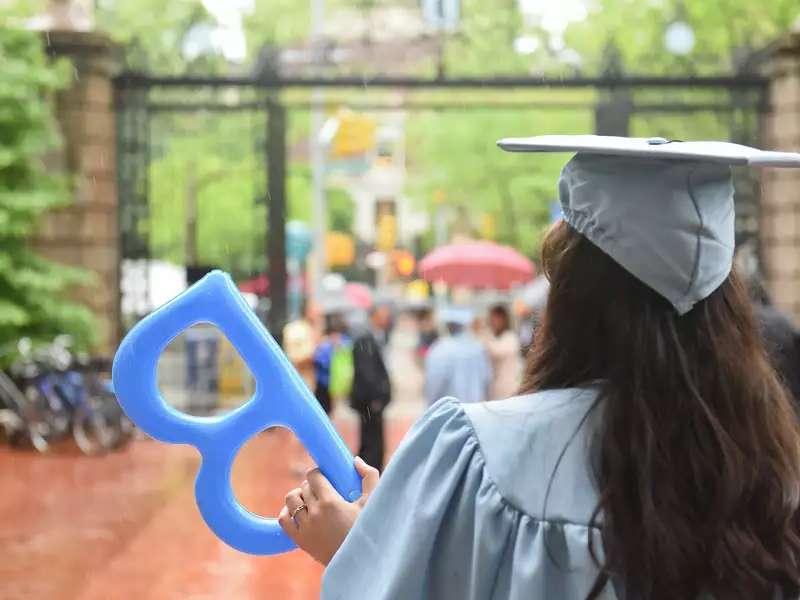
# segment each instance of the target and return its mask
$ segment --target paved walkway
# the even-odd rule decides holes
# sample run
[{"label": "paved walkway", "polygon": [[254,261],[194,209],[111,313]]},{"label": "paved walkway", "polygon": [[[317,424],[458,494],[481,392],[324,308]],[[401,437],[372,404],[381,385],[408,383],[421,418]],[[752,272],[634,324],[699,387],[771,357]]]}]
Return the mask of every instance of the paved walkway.
[{"label": "paved walkway", "polygon": [[[0,448],[0,546],[3,550],[0,565],[1,594],[5,600],[106,600],[111,599],[166,600],[259,599],[302,600],[318,598],[321,567],[299,551],[275,557],[254,557],[238,553],[217,540],[205,526],[194,503],[193,482],[199,459],[192,448],[166,445],[150,440],[139,440],[121,453],[98,458],[84,457],[66,449],[46,456]],[[239,500],[252,511],[266,515],[276,515],[285,492],[301,480],[302,467],[311,462],[298,442],[286,430],[273,430],[259,435],[246,445],[234,467],[234,487]],[[395,417],[388,426],[389,447],[393,449],[410,424],[410,419]],[[353,447],[357,433],[351,421],[336,421],[346,441]]]},{"label": "paved walkway", "polygon": [[[0,596],[5,600],[220,600],[308,600],[318,598],[322,568],[299,551],[275,557],[251,557],[230,549],[212,535],[203,522],[194,502],[193,483],[199,461],[193,448],[163,444],[150,440],[138,440],[120,453],[102,457],[83,457],[70,448],[60,448],[47,455],[12,451],[0,445],[0,529]],[[289,431],[276,429],[260,434],[246,445],[234,466],[233,478],[236,495],[249,510],[265,515],[276,516],[286,492],[302,480],[302,474],[311,461]],[[399,323],[388,355],[395,386],[395,399],[387,415],[387,444],[391,452],[423,408],[421,396],[422,376],[412,354],[416,338],[411,322]],[[334,421],[349,446],[356,448],[357,418],[346,406],[336,406]],[[168,382],[165,394],[170,401],[181,397],[177,383]]]}]

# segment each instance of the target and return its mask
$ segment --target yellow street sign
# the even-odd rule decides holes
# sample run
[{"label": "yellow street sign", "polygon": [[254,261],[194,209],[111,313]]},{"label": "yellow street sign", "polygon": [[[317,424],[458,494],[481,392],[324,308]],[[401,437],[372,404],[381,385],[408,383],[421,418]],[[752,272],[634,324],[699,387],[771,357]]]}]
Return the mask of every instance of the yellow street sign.
[{"label": "yellow street sign", "polygon": [[355,244],[352,237],[346,234],[335,231],[327,232],[326,241],[326,254],[327,262],[329,267],[346,267],[352,265],[355,259]]},{"label": "yellow street sign", "polygon": [[339,126],[331,145],[331,154],[333,158],[351,158],[368,153],[375,147],[376,121],[372,117],[347,110],[343,110],[337,115]]}]

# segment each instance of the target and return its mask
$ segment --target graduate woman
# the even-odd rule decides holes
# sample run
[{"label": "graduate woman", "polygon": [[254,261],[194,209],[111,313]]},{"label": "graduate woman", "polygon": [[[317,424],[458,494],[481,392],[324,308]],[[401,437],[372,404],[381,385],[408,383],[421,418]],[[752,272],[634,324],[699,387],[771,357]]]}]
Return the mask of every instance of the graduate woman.
[{"label": "graduate woman", "polygon": [[500,141],[511,151],[577,151],[564,168],[558,186],[565,219],[552,228],[543,245],[543,265],[551,286],[546,312],[529,360],[522,396],[492,404],[464,404],[445,398],[430,408],[401,445],[379,483],[376,472],[357,460],[364,482],[364,498],[352,505],[341,499],[318,471],[310,472],[302,487],[288,493],[280,523],[301,548],[325,564],[323,599],[546,600],[622,599],[635,600],[797,598],[800,587],[800,431],[784,387],[768,363],[745,289],[733,269],[734,221],[731,165],[800,166],[800,155],[771,153],[725,143],[684,143],[655,139],[548,136]]}]

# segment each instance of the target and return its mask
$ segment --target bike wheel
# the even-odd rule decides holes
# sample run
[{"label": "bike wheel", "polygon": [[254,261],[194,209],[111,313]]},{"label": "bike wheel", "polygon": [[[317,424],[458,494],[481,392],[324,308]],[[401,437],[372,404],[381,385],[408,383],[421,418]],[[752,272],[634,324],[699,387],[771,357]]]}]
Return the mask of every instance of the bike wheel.
[{"label": "bike wheel", "polygon": [[49,444],[46,438],[38,432],[36,431],[29,430],[27,436],[29,441],[35,450],[41,453],[45,452],[49,450]]},{"label": "bike wheel", "polygon": [[113,426],[113,437],[108,448],[111,450],[120,450],[127,446],[135,436],[136,432],[136,428],[132,421],[129,419],[122,409],[113,393],[103,393],[97,397],[97,402],[102,404],[102,410],[109,424]]},{"label": "bike wheel", "polygon": [[87,455],[96,455],[104,453],[112,448],[117,435],[115,423],[108,419],[108,415],[100,408],[91,405],[85,409],[76,414],[72,427],[73,438],[80,451]]},{"label": "bike wheel", "polygon": [[112,449],[116,451],[121,450],[129,444],[135,436],[136,428],[132,421],[123,413],[120,413],[118,421],[118,434],[112,445]]},{"label": "bike wheel", "polygon": [[62,439],[67,435],[70,429],[71,417],[70,412],[59,398],[53,397],[49,398],[44,394],[33,384],[28,384],[22,390],[27,403],[25,410],[25,419],[28,424],[28,428],[32,435],[31,441],[35,443],[33,437],[41,437],[48,441],[54,441]]},{"label": "bike wheel", "polygon": [[23,427],[25,428],[13,430],[7,433],[7,441],[12,448],[32,448],[38,452],[43,453],[49,451],[49,445],[46,437],[37,431],[36,427]]}]

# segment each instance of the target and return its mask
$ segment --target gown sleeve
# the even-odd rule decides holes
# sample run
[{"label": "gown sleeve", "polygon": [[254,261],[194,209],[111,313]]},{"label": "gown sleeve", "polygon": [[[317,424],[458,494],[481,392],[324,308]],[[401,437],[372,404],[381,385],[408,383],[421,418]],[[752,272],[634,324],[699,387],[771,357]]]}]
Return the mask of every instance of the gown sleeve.
[{"label": "gown sleeve", "polygon": [[485,471],[479,445],[468,417],[456,400],[444,398],[433,405],[411,431],[395,454],[380,482],[343,544],[330,563],[324,575],[321,598],[325,600],[454,599],[485,599],[493,596],[495,567],[516,525],[518,514],[506,506]]}]

